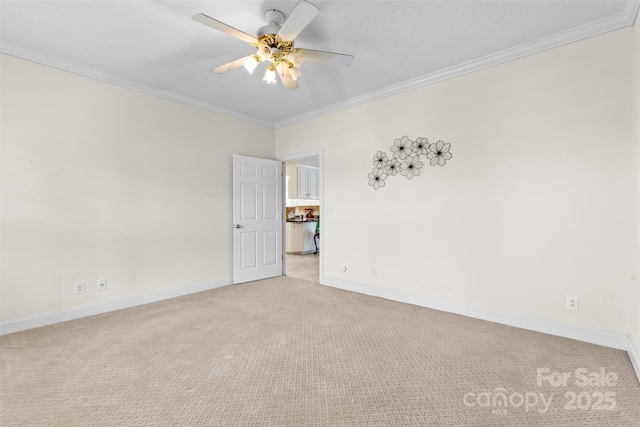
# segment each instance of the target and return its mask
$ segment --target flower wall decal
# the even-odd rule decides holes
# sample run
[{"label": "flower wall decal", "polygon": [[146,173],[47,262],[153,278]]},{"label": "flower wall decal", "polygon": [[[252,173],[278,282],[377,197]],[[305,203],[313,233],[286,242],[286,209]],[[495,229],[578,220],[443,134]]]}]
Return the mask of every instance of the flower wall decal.
[{"label": "flower wall decal", "polygon": [[383,168],[373,168],[372,172],[368,174],[369,180],[369,185],[372,186],[376,190],[380,188],[385,186],[385,180],[387,176]]},{"label": "flower wall decal", "polygon": [[401,169],[401,162],[396,159],[388,159],[388,160],[385,166],[384,166],[387,173],[389,175],[395,176]]},{"label": "flower wall decal", "polygon": [[384,168],[388,160],[387,154],[383,152],[379,151],[378,151],[374,157],[374,161],[373,162],[374,166],[380,168]]},{"label": "flower wall decal", "polygon": [[412,141],[410,141],[406,135],[401,138],[396,139],[390,149],[393,154],[393,158],[404,160],[407,154],[411,152]]},{"label": "flower wall decal", "polygon": [[451,144],[439,140],[435,143],[429,143],[427,138],[419,137],[412,141],[407,135],[396,139],[390,149],[392,154],[390,157],[386,152],[378,151],[373,157],[373,170],[368,174],[369,184],[376,190],[385,186],[385,181],[388,176],[396,176],[398,173],[408,179],[419,176],[425,163],[424,164],[420,156],[425,156],[431,166],[444,166],[448,160],[452,159],[452,153],[450,152]]},{"label": "flower wall decal", "polygon": [[420,171],[422,167],[423,163],[419,160],[419,156],[416,155],[412,156],[407,156],[404,163],[402,163],[400,173],[408,179],[410,179],[414,176],[420,175]]},{"label": "flower wall decal", "polygon": [[412,144],[412,152],[418,155],[426,155],[428,151],[429,147],[428,139],[426,138],[422,138],[418,137]]},{"label": "flower wall decal", "polygon": [[429,151],[427,154],[427,158],[430,159],[430,164],[433,166],[437,164],[441,166],[445,165],[446,161],[452,158],[452,154],[449,152],[450,148],[450,144],[446,144],[442,141],[438,141],[437,143],[429,145]]}]

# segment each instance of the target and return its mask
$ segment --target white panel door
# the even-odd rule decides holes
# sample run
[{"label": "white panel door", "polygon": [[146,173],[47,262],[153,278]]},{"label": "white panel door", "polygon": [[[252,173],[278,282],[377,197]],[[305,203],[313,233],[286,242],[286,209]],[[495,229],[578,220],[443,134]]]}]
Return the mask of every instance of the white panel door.
[{"label": "white panel door", "polygon": [[283,219],[282,208],[283,204],[282,193],[282,162],[273,160],[233,155],[233,264],[233,280],[234,284],[283,275],[283,259],[282,238]]}]

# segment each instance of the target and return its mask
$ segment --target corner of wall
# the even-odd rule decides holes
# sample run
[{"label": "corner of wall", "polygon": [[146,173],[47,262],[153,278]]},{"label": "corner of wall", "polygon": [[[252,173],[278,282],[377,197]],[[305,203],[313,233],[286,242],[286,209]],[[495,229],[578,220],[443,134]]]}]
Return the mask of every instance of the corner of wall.
[{"label": "corner of wall", "polygon": [[639,383],[640,383],[640,347],[636,346],[631,338],[629,338],[628,343],[627,352],[632,365]]},{"label": "corner of wall", "polygon": [[628,353],[640,383],[640,219],[640,105],[640,7],[638,7],[633,29],[633,40],[632,97],[632,123],[633,129],[632,136],[635,155],[635,202],[634,206],[635,230],[636,239],[635,244],[635,274],[631,283],[629,299],[629,332],[630,336]]}]

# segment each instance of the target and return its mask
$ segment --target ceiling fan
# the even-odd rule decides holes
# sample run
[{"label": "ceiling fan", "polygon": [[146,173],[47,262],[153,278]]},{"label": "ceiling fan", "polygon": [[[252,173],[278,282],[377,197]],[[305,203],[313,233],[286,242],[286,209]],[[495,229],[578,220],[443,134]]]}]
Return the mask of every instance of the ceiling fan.
[{"label": "ceiling fan", "polygon": [[270,9],[265,12],[266,25],[257,30],[257,37],[252,36],[202,13],[193,16],[194,20],[246,42],[256,48],[256,53],[217,67],[211,70],[218,74],[244,66],[251,74],[262,61],[269,64],[263,80],[269,84],[276,84],[276,73],[286,89],[294,89],[298,87],[297,79],[301,76],[300,65],[306,60],[348,66],[353,62],[353,56],[349,55],[294,47],[294,40],[319,13],[319,8],[305,0],[300,0],[286,21],[283,13],[276,9]]}]

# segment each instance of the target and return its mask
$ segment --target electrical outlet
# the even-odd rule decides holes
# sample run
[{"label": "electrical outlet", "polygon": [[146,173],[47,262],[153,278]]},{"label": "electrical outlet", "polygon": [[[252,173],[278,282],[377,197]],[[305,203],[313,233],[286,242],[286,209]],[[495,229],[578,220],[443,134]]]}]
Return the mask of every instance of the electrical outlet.
[{"label": "electrical outlet", "polygon": [[578,311],[579,309],[579,298],[574,296],[566,296],[566,309],[569,310],[573,310]]},{"label": "electrical outlet", "polygon": [[75,293],[77,295],[84,294],[85,292],[85,282],[81,282],[74,285]]},{"label": "electrical outlet", "polygon": [[375,269],[372,269],[372,277],[376,277],[377,273]]},{"label": "electrical outlet", "polygon": [[97,284],[97,290],[100,291],[106,291],[107,289],[107,279],[105,278],[103,279],[98,279]]}]

